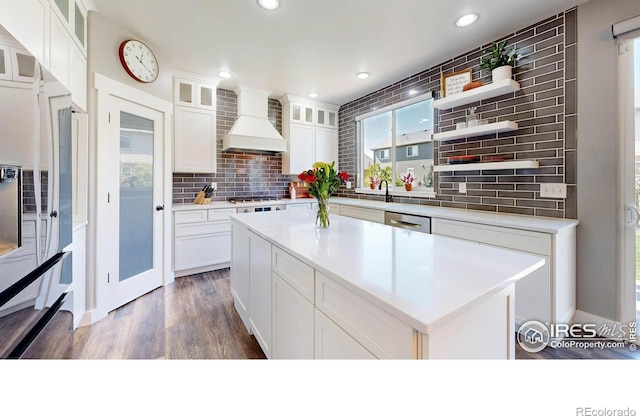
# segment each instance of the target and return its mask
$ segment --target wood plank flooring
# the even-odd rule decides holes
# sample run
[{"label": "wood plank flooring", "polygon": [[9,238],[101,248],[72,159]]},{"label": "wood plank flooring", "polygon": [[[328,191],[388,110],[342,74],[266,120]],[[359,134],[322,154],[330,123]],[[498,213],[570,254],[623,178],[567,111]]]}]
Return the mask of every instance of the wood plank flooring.
[{"label": "wood plank flooring", "polygon": [[[71,313],[61,314],[50,324],[27,352],[25,358],[74,359],[257,359],[265,357],[254,337],[248,333],[234,307],[230,291],[229,268],[217,271],[177,278],[173,285],[157,289],[112,312],[104,319],[93,325],[79,328],[73,333],[69,330],[71,326]],[[602,350],[595,349],[565,348],[557,349],[549,348],[534,354],[523,351],[516,343],[516,359],[640,359],[640,351],[631,352],[628,347]]]}]

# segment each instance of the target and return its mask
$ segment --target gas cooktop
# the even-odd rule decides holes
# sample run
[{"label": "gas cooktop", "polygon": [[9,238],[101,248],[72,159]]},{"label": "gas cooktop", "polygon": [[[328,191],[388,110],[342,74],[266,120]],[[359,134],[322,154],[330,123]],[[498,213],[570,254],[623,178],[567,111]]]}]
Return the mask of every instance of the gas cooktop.
[{"label": "gas cooktop", "polygon": [[238,197],[230,198],[229,197],[228,202],[236,204],[250,203],[265,202],[274,202],[282,200],[280,199],[282,198],[274,197],[252,197],[248,196],[250,197]]}]

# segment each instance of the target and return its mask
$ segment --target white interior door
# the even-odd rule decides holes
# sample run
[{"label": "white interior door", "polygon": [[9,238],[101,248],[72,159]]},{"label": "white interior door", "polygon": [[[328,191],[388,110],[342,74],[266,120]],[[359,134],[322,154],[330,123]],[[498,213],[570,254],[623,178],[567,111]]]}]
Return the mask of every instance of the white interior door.
[{"label": "white interior door", "polygon": [[[163,281],[163,221],[164,217],[163,192],[163,160],[164,134],[163,113],[116,97],[111,96],[109,105],[110,119],[107,145],[109,149],[105,164],[100,163],[110,174],[101,176],[109,182],[106,208],[102,220],[109,221],[110,226],[105,229],[105,235],[99,237],[112,249],[98,255],[110,255],[108,277],[110,311],[160,286]],[[103,155],[99,155],[99,161],[103,160]]]},{"label": "white interior door", "polygon": [[[640,317],[640,216],[638,209],[640,202],[640,38],[619,41],[619,77],[621,156],[622,161],[620,177],[621,191],[621,199],[623,211],[623,231],[622,235],[623,247],[623,280],[621,286],[621,321],[637,328]],[[634,342],[638,343],[637,335]]]}]

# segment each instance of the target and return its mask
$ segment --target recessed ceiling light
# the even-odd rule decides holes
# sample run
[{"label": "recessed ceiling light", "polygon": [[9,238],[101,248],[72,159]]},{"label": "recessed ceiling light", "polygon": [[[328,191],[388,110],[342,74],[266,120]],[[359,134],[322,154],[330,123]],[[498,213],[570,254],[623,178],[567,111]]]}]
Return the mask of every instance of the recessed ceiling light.
[{"label": "recessed ceiling light", "polygon": [[310,93],[307,95],[311,98],[315,98],[318,97],[318,94],[316,93]]},{"label": "recessed ceiling light", "polygon": [[279,0],[258,0],[259,5],[264,8],[268,10],[272,10],[277,8],[279,5]]},{"label": "recessed ceiling light", "polygon": [[370,77],[370,74],[367,72],[360,72],[356,74],[356,77],[359,79],[366,79]]},{"label": "recessed ceiling light", "polygon": [[221,77],[225,79],[231,78],[234,75],[230,72],[226,71],[219,71],[218,74]]},{"label": "recessed ceiling light", "polygon": [[476,21],[478,17],[476,14],[466,14],[458,19],[455,24],[459,27],[464,27],[470,25]]}]

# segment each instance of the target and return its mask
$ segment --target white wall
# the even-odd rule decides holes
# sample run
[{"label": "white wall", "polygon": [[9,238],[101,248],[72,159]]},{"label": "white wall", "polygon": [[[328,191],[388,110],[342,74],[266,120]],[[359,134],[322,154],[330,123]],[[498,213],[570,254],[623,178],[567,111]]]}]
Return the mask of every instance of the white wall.
[{"label": "white wall", "polygon": [[577,198],[579,226],[577,233],[577,306],[579,310],[609,319],[618,320],[618,302],[617,229],[619,211],[617,193],[618,141],[617,80],[617,54],[616,41],[612,38],[611,29],[612,24],[640,14],[640,0],[591,0],[578,7],[578,118],[577,126],[578,192]]}]

